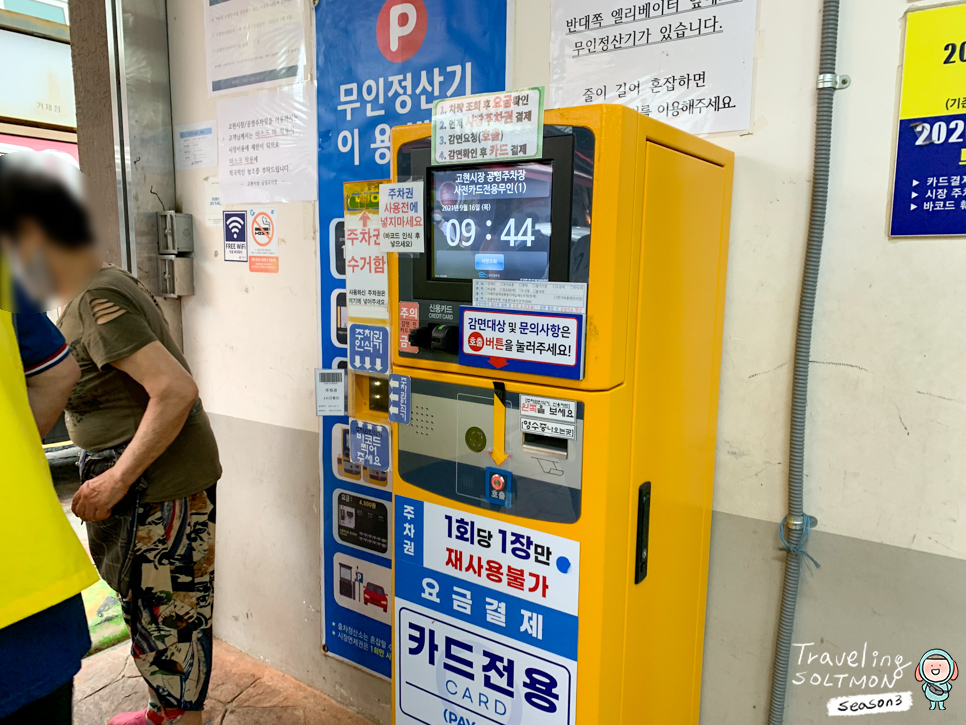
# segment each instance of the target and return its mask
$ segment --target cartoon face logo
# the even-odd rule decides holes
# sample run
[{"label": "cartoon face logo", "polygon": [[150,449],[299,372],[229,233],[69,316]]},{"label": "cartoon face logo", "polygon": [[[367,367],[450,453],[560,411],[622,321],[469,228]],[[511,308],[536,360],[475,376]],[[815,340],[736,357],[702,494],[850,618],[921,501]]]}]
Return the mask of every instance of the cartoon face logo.
[{"label": "cartoon face logo", "polygon": [[930,704],[930,710],[945,710],[945,702],[948,698],[952,687],[951,682],[958,678],[958,666],[951,656],[945,651],[941,649],[934,649],[925,653],[922,657],[916,671],[916,680],[923,683],[922,688],[925,695]]}]

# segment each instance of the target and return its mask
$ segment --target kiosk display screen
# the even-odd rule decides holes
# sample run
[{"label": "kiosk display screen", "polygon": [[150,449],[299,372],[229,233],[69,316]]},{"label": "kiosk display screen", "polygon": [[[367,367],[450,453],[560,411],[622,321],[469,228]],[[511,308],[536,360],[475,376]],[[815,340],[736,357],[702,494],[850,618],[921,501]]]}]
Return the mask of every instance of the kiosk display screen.
[{"label": "kiosk display screen", "polygon": [[549,281],[551,234],[551,198],[553,162],[526,162],[512,164],[489,164],[473,168],[433,169],[431,175],[432,226],[430,230],[432,254],[432,278],[439,280],[466,280],[475,278],[530,281]]}]

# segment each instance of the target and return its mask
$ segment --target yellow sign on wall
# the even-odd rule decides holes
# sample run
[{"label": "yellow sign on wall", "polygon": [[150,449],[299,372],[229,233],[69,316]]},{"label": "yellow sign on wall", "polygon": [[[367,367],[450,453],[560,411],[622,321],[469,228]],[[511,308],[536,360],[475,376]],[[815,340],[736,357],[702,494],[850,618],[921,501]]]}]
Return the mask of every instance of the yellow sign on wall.
[{"label": "yellow sign on wall", "polygon": [[900,119],[911,119],[966,112],[966,24],[966,4],[936,8],[910,13],[907,20]]}]

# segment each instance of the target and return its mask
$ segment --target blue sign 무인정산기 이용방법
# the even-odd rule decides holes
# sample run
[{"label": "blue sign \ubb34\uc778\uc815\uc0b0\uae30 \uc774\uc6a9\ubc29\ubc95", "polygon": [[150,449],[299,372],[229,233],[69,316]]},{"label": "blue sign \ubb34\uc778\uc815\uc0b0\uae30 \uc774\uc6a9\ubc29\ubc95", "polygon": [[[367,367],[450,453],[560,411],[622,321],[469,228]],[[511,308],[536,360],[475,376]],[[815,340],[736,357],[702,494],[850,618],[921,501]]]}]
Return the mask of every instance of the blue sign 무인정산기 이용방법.
[{"label": "blue sign \ubb34\uc778\uc815\uc0b0\uae30 \uc774\uc6a9\ubc29\ubc95", "polygon": [[[507,69],[506,38],[507,12],[505,0],[354,0],[319,0],[315,13],[316,27],[318,110],[319,228],[340,233],[343,215],[343,183],[391,177],[391,128],[430,121],[434,99],[505,90]],[[353,557],[386,572],[387,594],[391,597],[391,556],[350,548],[333,535],[338,515],[334,493],[341,489],[391,503],[391,475],[382,484],[362,467],[349,460],[349,420],[344,417],[329,417],[321,421],[324,641],[328,655],[346,660],[388,680],[391,674],[391,625],[364,614],[374,606],[353,609],[339,593],[341,561]],[[323,369],[346,363],[348,343],[345,328],[345,279],[336,273],[338,251],[324,233],[320,242],[320,291]]]},{"label": "blue sign \ubb34\uc778\uc815\uc0b0\uae30 \uc774\uc6a9\ubc29\ubc95", "polygon": [[392,373],[389,379],[389,418],[391,422],[407,425],[410,423],[411,377]]},{"label": "blue sign \ubb34\uc778\uc815\uc0b0\uae30 \uc774\uc6a9\ubc29\ubc95", "polygon": [[397,496],[394,510],[396,585],[395,599],[396,725],[447,725],[452,722],[522,723],[526,725],[572,725],[575,721],[578,633],[580,543],[506,522]]},{"label": "blue sign \ubb34\uc778\uc815\uc0b0\uae30 \uc774\uc6a9\ubc29\ubc95", "polygon": [[359,420],[353,419],[350,422],[350,457],[355,463],[367,466],[376,470],[385,471],[389,469],[391,453],[390,429],[386,426]]},{"label": "blue sign \ubb34\uc778\uc815\uc0b0\uae30 \uc774\uc6a9\ubc29\ubc95", "polygon": [[388,374],[390,366],[390,349],[391,341],[389,329],[385,327],[361,324],[349,324],[349,365],[352,370]]}]

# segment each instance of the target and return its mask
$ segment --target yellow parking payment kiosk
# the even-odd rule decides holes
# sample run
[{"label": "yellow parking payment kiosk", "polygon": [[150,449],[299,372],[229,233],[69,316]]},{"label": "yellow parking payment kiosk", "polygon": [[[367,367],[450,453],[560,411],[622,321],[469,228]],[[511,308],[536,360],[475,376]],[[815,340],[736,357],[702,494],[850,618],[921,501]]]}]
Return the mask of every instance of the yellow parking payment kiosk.
[{"label": "yellow parking payment kiosk", "polygon": [[698,720],[733,154],[620,106],[597,105],[545,112],[540,155],[516,160],[434,158],[430,124],[395,128],[392,137],[394,182],[412,182],[423,218],[422,253],[390,255],[390,326],[394,334],[389,402],[392,434],[395,725],[533,725],[696,724]]}]

